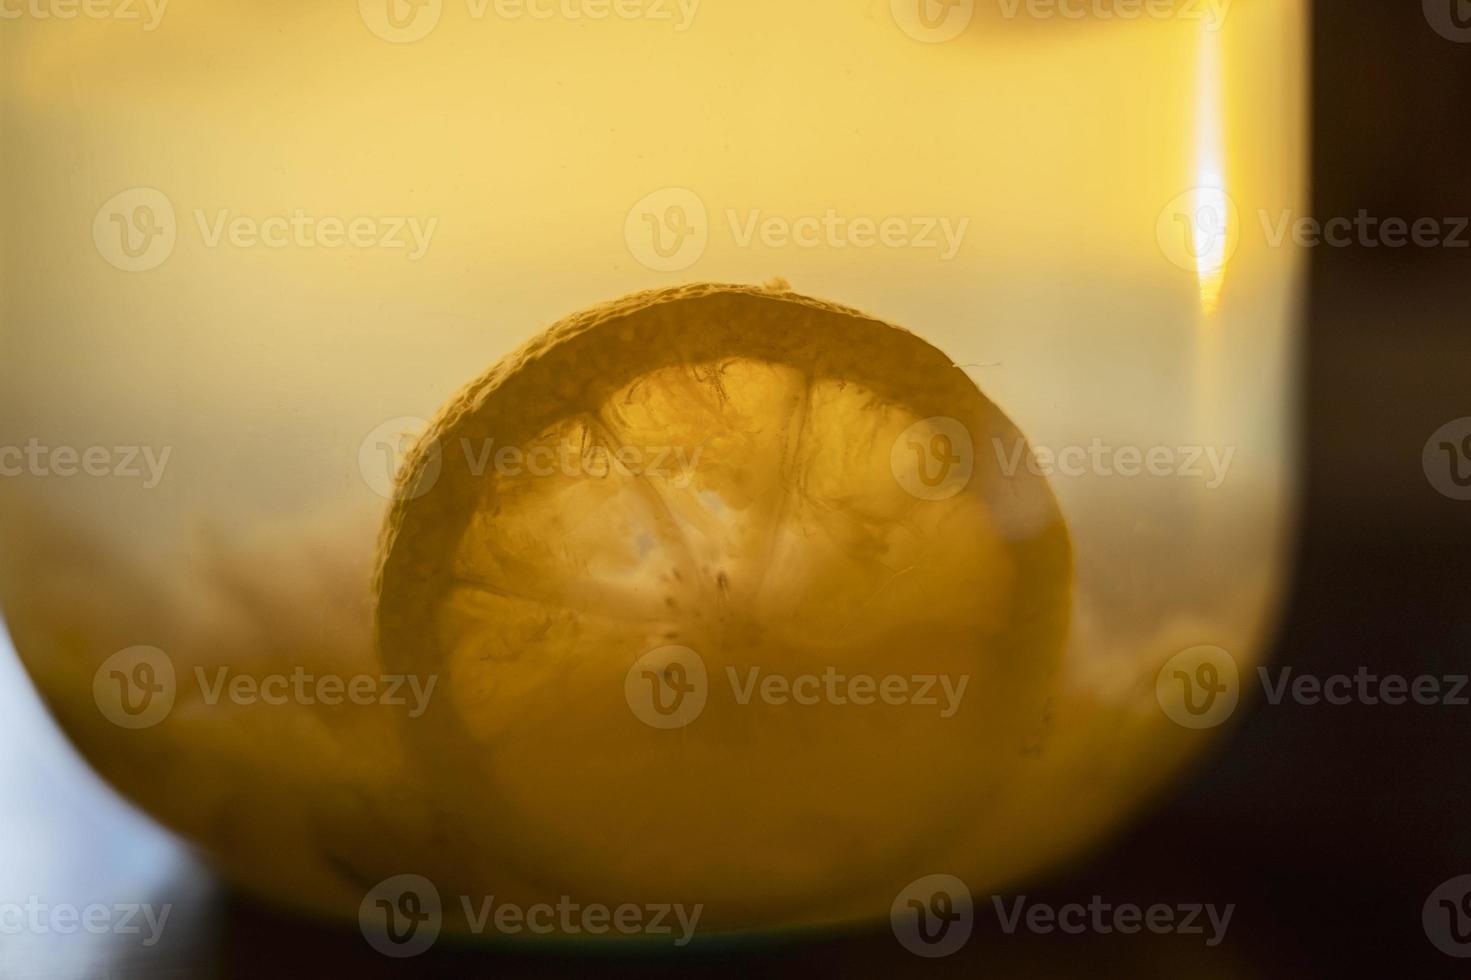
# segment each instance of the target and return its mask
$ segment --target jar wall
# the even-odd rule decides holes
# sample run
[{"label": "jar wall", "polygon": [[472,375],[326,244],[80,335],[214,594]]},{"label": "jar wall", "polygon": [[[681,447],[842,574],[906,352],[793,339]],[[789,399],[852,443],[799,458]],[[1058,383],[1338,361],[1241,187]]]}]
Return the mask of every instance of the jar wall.
[{"label": "jar wall", "polygon": [[[219,659],[374,665],[368,585],[397,437],[546,324],[619,295],[690,281],[761,283],[780,276],[796,290],[900,323],[946,352],[1016,423],[1042,457],[1074,541],[1076,576],[1072,631],[1050,720],[1028,748],[1028,777],[970,836],[944,844],[978,887],[1010,881],[1075,851],[1139,804],[1207,737],[1162,712],[1155,684],[1164,664],[1187,647],[1219,646],[1249,672],[1269,630],[1291,527],[1295,324],[1301,261],[1277,223],[1303,206],[1305,4],[1299,0],[1236,0],[1221,19],[1011,18],[984,4],[958,37],[861,0],[634,5],[640,17],[507,16],[446,2],[432,24],[383,20],[375,6],[224,3],[169,7],[158,23],[17,21],[0,36],[4,377],[0,445],[18,448],[0,485],[0,588],[19,653],[64,726],[103,773],[172,825],[230,856],[238,876],[264,890],[300,864],[303,903],[320,906],[357,894],[307,842],[326,834],[368,853],[384,824],[407,837],[424,832],[426,815],[381,777],[404,763],[397,730],[372,720],[341,730],[306,712],[284,724],[300,754],[266,767],[252,747],[283,729],[250,716],[219,726],[181,690],[176,726],[123,741],[93,705],[93,674],[113,652],[145,643],[187,666]],[[182,795],[166,787],[223,766],[239,773],[229,786]],[[256,826],[230,813],[244,798],[272,803]],[[1005,466],[1017,447],[976,445]]]}]

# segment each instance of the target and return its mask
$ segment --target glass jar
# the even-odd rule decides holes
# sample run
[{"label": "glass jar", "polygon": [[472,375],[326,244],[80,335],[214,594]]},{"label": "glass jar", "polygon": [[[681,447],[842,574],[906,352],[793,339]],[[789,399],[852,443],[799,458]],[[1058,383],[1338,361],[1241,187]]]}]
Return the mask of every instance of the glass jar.
[{"label": "glass jar", "polygon": [[[977,890],[1003,887],[1079,851],[1149,799],[1229,715],[1270,631],[1292,525],[1294,354],[1300,258],[1272,229],[1304,203],[1305,1],[1143,4],[869,0],[398,0],[270,5],[215,2],[101,5],[69,17],[37,2],[0,25],[4,233],[0,592],[17,651],[63,727],[101,773],[157,817],[207,848],[242,885],[290,904],[351,915],[384,877],[412,868],[452,893],[496,893],[482,847],[580,854],[585,866],[518,883],[528,902],[557,892],[618,901],[623,864],[607,851],[646,856],[640,834],[665,835],[721,930],[816,924],[885,915],[898,883],[943,869]],[[1045,701],[1012,746],[893,743],[894,753],[939,753],[960,774],[1002,750],[1018,761],[984,806],[931,826],[920,812],[949,806],[945,791],[881,800],[852,828],[818,805],[789,851],[681,851],[683,824],[620,822],[616,796],[643,791],[637,781],[585,786],[546,770],[503,813],[476,744],[452,761],[477,792],[418,785],[424,759],[408,712],[325,697],[315,678],[383,677],[370,583],[396,470],[427,422],[461,387],[552,322],[630,293],[697,282],[763,284],[855,308],[913,331],[962,369],[1031,442],[975,441],[974,464],[1007,478],[1046,477],[1072,540],[1071,615]],[[760,797],[794,799],[817,786],[841,794],[818,755],[807,786],[777,779]],[[704,787],[760,779],[750,771],[701,774]],[[591,721],[569,721],[591,747],[608,734]]]}]

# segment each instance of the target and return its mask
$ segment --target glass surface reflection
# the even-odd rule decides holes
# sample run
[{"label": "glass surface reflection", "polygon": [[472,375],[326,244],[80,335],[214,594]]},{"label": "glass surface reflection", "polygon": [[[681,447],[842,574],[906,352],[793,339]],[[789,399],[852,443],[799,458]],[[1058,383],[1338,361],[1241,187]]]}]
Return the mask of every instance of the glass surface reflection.
[{"label": "glass surface reflection", "polygon": [[209,873],[179,841],[127,805],[88,768],[51,720],[0,627],[0,787],[0,906],[0,976],[22,980],[47,978],[201,976],[199,969],[185,969],[208,935],[205,926],[219,898]]}]

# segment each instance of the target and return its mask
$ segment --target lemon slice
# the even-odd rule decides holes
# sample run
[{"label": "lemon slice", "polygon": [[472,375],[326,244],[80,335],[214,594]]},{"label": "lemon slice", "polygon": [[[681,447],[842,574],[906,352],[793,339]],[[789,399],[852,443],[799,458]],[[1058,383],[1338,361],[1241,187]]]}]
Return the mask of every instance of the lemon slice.
[{"label": "lemon slice", "polygon": [[380,548],[376,627],[386,670],[439,677],[439,693],[427,714],[404,725],[441,823],[448,888],[527,900],[702,904],[702,928],[735,929],[826,923],[886,914],[895,893],[913,878],[939,869],[963,875],[985,858],[963,850],[1006,794],[1051,697],[1067,627],[1072,562],[1066,529],[1047,483],[1026,468],[1023,436],[943,353],[904,330],[837,305],[797,295],[780,283],[767,288],[703,284],[632,295],[558,323],[466,387],[441,413],[405,466]]}]

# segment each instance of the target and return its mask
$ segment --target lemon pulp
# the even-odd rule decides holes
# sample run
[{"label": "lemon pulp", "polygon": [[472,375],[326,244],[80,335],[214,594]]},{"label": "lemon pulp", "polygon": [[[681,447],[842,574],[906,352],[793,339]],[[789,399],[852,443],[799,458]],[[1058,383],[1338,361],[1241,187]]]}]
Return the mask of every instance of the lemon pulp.
[{"label": "lemon pulp", "polygon": [[381,547],[377,614],[380,650],[386,669],[439,677],[442,693],[423,717],[405,721],[405,739],[424,776],[443,847],[434,872],[453,889],[540,901],[567,894],[584,901],[701,903],[715,928],[807,924],[883,914],[898,888],[937,867],[965,872],[985,865],[976,843],[1043,722],[1067,628],[1071,561],[1065,528],[1044,479],[1001,463],[1025,445],[1019,432],[942,353],[900,328],[783,289],[698,285],[629,297],[564,321],[472,383],[441,414],[408,463]]}]

